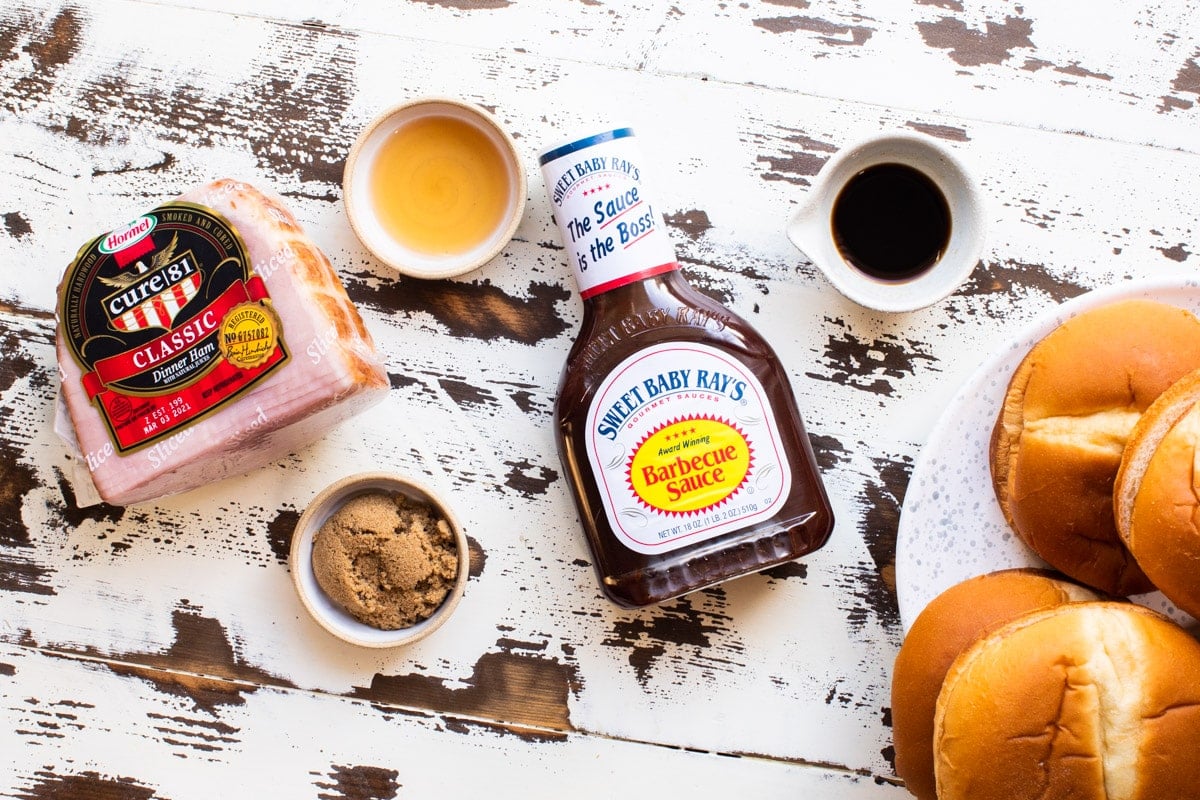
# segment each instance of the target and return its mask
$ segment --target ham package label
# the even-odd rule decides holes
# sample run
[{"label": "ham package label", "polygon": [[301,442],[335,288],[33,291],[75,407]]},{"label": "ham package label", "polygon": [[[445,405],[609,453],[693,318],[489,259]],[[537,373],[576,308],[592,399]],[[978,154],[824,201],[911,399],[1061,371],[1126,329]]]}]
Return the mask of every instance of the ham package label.
[{"label": "ham package label", "polygon": [[59,314],[67,344],[83,371],[83,386],[98,409],[117,451],[127,452],[169,436],[255,385],[288,359],[279,318],[274,312],[263,280],[252,273],[244,242],[230,223],[212,210],[192,203],[172,202],[84,245],[68,269],[61,290]]}]

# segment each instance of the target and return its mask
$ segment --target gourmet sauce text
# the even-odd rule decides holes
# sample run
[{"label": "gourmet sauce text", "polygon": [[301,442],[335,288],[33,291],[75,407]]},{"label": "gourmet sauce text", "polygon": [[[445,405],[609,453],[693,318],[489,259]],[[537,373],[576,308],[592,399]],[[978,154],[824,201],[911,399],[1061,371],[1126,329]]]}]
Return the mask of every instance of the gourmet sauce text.
[{"label": "gourmet sauce text", "polygon": [[173,201],[85,245],[69,268],[60,290],[59,315],[66,343],[83,370],[83,385],[98,411],[118,452],[127,452],[169,436],[255,385],[288,359],[279,318],[273,310],[264,281],[252,273],[244,242],[226,218],[203,206]]},{"label": "gourmet sauce text", "polygon": [[559,230],[584,301],[583,325],[562,373],[555,409],[560,455],[567,471],[604,594],[626,608],[645,606],[805,555],[823,545],[834,520],[787,376],[771,347],[748,323],[692,288],[682,275],[660,213],[643,182],[644,164],[631,129],[620,127],[545,150],[539,160]]}]

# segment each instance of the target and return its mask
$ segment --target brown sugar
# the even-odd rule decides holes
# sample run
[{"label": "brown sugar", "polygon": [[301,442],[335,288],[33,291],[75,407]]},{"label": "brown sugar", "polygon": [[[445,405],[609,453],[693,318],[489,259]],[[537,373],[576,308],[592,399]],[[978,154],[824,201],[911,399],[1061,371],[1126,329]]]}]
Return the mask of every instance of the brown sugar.
[{"label": "brown sugar", "polygon": [[408,627],[429,617],[444,600],[456,579],[458,563],[455,541],[448,524],[434,509],[400,494],[374,492],[353,497],[324,523],[313,538],[312,564],[317,582],[326,594],[359,621],[380,629],[391,630]]}]

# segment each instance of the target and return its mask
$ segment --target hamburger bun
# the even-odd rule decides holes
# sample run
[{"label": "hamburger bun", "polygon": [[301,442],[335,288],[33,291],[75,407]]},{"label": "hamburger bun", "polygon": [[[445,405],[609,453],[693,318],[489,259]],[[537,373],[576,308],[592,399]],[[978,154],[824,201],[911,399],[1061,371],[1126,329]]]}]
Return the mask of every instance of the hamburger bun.
[{"label": "hamburger bun", "polygon": [[1023,568],[1004,570],[971,578],[953,586],[936,596],[915,619],[896,657],[892,680],[891,702],[896,774],[904,780],[909,792],[921,800],[936,800],[933,747],[934,718],[937,701],[946,673],[957,656],[985,631],[1030,612],[1079,600],[1098,599],[1093,592],[1055,576],[1048,571]]},{"label": "hamburger bun", "polygon": [[1067,604],[1029,614],[985,634],[959,656],[949,670],[936,708],[934,742],[937,791],[940,800],[995,800],[1091,798],[1098,800],[1175,800],[1200,796],[1200,758],[1196,758],[1200,731],[1200,644],[1174,623],[1155,612],[1126,602],[1086,602]]},{"label": "hamburger bun", "polygon": [[990,453],[993,487],[1003,514],[1019,538],[1051,566],[1074,579],[1112,595],[1122,596],[1152,590],[1151,584],[1119,538],[1113,512],[1113,485],[1129,433],[1150,404],[1179,378],[1200,366],[1200,320],[1184,309],[1148,300],[1127,300],[1095,308],[1071,318],[1038,342],[1020,363],[1011,380],[992,434]]},{"label": "hamburger bun", "polygon": [[1179,380],[1156,400],[1142,416],[1132,432],[1124,453],[1114,489],[1114,506],[1118,530],[1125,544],[1147,576],[1164,595],[1181,609],[1194,617],[1200,618],[1200,469],[1200,370]]}]

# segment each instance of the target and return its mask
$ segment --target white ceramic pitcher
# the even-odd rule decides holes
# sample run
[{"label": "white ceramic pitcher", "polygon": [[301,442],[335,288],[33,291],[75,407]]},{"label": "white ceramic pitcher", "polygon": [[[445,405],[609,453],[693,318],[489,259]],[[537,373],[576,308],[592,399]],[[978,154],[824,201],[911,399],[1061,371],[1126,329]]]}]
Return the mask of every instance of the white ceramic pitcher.
[{"label": "white ceramic pitcher", "polygon": [[[911,311],[936,303],[952,293],[976,268],[984,244],[985,224],[980,191],[974,179],[951,149],[931,136],[905,131],[880,133],[839,150],[820,170],[805,200],[788,221],[786,231],[790,240],[805,253],[843,295],[865,307],[891,312]],[[948,242],[941,257],[930,268],[909,280],[887,281],[872,277],[849,263],[838,250],[831,224],[834,204],[842,188],[856,175],[870,166],[895,162],[917,169],[933,181],[945,197],[952,217]]]}]

